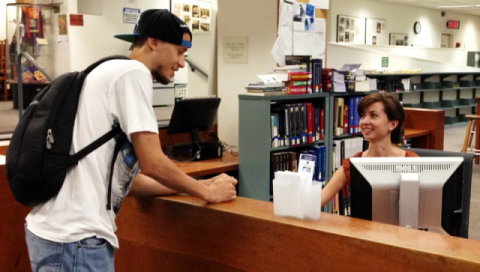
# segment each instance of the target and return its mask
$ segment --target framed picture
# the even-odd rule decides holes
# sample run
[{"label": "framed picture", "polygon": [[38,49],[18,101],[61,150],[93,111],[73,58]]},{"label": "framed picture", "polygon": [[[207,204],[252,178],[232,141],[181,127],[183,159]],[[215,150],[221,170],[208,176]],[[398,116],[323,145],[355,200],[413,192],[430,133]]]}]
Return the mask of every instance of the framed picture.
[{"label": "framed picture", "polygon": [[211,14],[212,10],[210,1],[181,0],[171,0],[170,4],[171,6],[171,11],[186,23],[189,27],[193,33],[210,33],[211,21]]},{"label": "framed picture", "polygon": [[408,46],[409,43],[408,38],[408,34],[402,33],[390,33],[389,36],[389,45],[400,46]]},{"label": "framed picture", "polygon": [[386,26],[387,21],[384,19],[378,19],[366,18],[365,23],[365,44],[370,45],[387,45],[387,24]]},{"label": "framed picture", "polygon": [[363,20],[358,17],[349,16],[345,15],[337,15],[337,42],[342,43],[349,43],[364,44],[364,36],[363,31],[364,27]]}]

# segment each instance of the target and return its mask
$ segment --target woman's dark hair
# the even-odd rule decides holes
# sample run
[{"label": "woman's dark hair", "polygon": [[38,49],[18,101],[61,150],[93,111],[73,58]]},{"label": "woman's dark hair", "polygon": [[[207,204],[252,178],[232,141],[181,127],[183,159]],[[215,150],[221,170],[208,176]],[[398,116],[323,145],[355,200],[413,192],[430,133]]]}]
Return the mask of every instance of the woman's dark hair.
[{"label": "woman's dark hair", "polygon": [[363,115],[366,108],[372,104],[376,102],[381,102],[384,106],[384,110],[387,116],[389,121],[396,120],[398,121],[398,126],[392,131],[391,136],[391,142],[396,144],[401,143],[403,138],[404,132],[403,125],[405,118],[405,114],[402,106],[397,96],[393,94],[385,92],[380,93],[375,93],[364,97],[360,102],[357,107],[358,114],[361,116]]}]

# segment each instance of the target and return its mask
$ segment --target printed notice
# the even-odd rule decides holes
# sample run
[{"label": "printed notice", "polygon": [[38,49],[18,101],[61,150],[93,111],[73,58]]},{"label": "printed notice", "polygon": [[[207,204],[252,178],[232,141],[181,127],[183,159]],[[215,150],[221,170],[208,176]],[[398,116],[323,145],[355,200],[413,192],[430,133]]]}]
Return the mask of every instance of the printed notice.
[{"label": "printed notice", "polygon": [[135,24],[140,16],[141,11],[140,9],[128,8],[123,8],[123,22],[126,23]]},{"label": "printed notice", "polygon": [[83,18],[83,14],[70,14],[70,25],[73,26],[83,26],[84,24]]},{"label": "printed notice", "polygon": [[224,37],[224,63],[248,63],[248,37]]}]

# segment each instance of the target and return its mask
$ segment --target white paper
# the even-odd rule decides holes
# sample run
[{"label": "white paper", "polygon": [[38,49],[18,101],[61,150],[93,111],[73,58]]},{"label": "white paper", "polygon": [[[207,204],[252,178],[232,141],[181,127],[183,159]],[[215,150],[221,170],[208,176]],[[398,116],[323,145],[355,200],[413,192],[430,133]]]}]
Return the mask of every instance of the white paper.
[{"label": "white paper", "polygon": [[316,8],[321,9],[329,9],[329,0],[310,0],[309,3],[316,6]]},{"label": "white paper", "polygon": [[280,1],[279,18],[278,28],[277,33],[279,36],[281,31],[284,26],[291,30],[292,28],[293,8],[293,4],[284,2],[285,1]]},{"label": "white paper", "polygon": [[291,55],[292,53],[292,31],[285,26],[283,26],[279,34],[271,51],[272,56],[273,56],[276,61],[280,66],[284,66],[285,64],[285,55]]},{"label": "white paper", "polygon": [[60,42],[68,42],[68,35],[58,35],[58,37],[57,41]]},{"label": "white paper", "polygon": [[271,83],[279,83],[283,82],[276,76],[278,75],[272,74],[268,74],[264,75],[258,75],[258,76],[262,81],[262,82],[266,84]]},{"label": "white paper", "polygon": [[315,39],[315,32],[307,32],[295,31],[293,37],[294,41],[293,50],[293,55],[313,55],[311,54],[314,49]]},{"label": "white paper", "polygon": [[[316,58],[325,59],[326,37],[326,19],[316,18],[315,19],[315,41],[312,54],[312,58]],[[323,65],[325,65],[325,62],[323,62]]]}]

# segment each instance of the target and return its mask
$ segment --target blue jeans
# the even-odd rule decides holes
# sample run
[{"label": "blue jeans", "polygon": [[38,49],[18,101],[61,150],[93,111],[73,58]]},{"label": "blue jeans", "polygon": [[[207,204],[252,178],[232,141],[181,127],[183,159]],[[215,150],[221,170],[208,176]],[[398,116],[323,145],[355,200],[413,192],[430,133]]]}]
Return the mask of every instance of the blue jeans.
[{"label": "blue jeans", "polygon": [[53,271],[59,272],[66,271],[114,271],[114,258],[113,247],[106,240],[93,237],[86,238],[77,242],[67,243],[58,243],[43,239],[30,232],[25,225],[26,239],[32,270],[44,272]]}]

